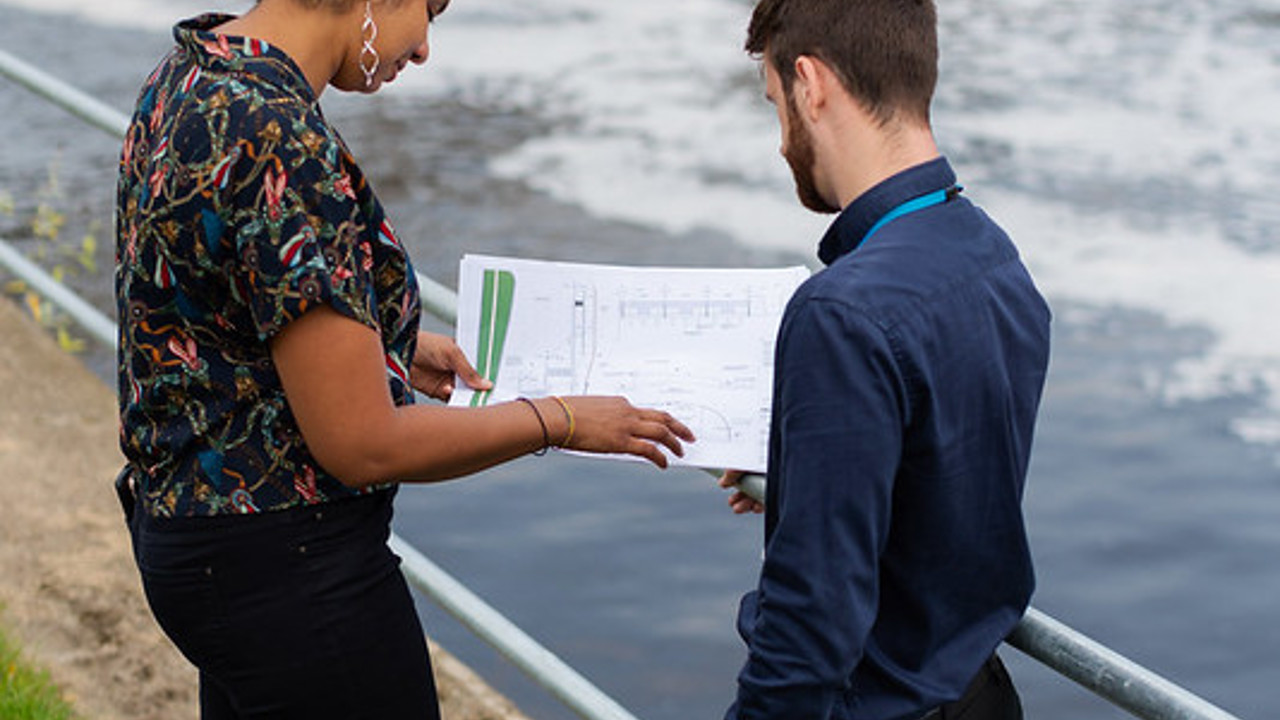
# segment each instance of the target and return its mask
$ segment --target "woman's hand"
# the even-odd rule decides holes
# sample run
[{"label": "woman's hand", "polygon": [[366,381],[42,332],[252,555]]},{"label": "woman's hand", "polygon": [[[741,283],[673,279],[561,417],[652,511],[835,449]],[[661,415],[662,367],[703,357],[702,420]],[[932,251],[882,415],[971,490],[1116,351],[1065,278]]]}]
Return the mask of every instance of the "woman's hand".
[{"label": "woman's hand", "polygon": [[481,376],[474,368],[452,338],[420,330],[410,372],[410,380],[413,387],[420,392],[435,399],[448,402],[454,390],[454,377],[459,376],[471,389],[484,390],[492,388],[492,383]]},{"label": "woman's hand", "polygon": [[[571,438],[569,415],[554,397],[531,399],[540,421],[536,421],[525,402],[505,402],[478,408],[450,408],[428,403],[395,406],[386,377],[385,351],[377,331],[322,304],[292,321],[272,340],[271,352],[292,412],[309,449],[321,467],[351,488],[405,481],[433,482],[469,475],[552,444],[565,444],[584,450],[634,454],[665,467],[666,461],[658,442],[679,454],[681,439],[692,440],[690,431],[665,413],[634,408],[623,398],[567,398],[575,418]],[[454,389],[455,373],[476,390],[489,388],[450,338],[422,332],[411,370],[413,387],[436,398],[446,399]]]},{"label": "woman's hand", "polygon": [[573,433],[569,436],[568,417],[563,408],[558,409],[564,416],[555,426],[564,432],[552,437],[553,442],[569,449],[595,453],[625,453],[646,459],[661,468],[667,468],[668,462],[659,445],[664,446],[677,456],[684,456],[682,442],[693,442],[697,439],[689,428],[664,411],[634,407],[625,398],[598,396],[570,396],[562,399],[573,417]]},{"label": "woman's hand", "polygon": [[734,513],[739,514],[753,513],[758,514],[764,512],[764,504],[754,499],[738,488],[739,483],[748,473],[736,470],[726,470],[718,482],[719,486],[726,489],[734,489],[735,491],[729,498],[728,503]]}]

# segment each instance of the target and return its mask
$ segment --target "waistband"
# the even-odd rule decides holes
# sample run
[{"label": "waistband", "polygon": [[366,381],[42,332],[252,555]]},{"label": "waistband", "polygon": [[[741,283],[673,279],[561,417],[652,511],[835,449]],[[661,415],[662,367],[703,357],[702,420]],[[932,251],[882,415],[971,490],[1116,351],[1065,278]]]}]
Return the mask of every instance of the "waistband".
[{"label": "waistband", "polygon": [[918,717],[917,720],[941,720],[945,717],[953,717],[973,703],[975,699],[990,685],[1005,672],[1002,662],[997,655],[993,654],[982,666],[969,684],[961,698],[945,705],[936,708]]},{"label": "waistband", "polygon": [[145,511],[141,496],[134,492],[126,470],[116,479],[115,488],[122,507],[130,524],[150,532],[170,534],[197,534],[254,528],[279,528],[325,520],[337,523],[351,519],[356,519],[381,512],[388,512],[399,487],[383,488],[363,495],[332,500],[313,505],[306,505],[254,514],[231,514],[211,516],[179,517],[156,517]]}]

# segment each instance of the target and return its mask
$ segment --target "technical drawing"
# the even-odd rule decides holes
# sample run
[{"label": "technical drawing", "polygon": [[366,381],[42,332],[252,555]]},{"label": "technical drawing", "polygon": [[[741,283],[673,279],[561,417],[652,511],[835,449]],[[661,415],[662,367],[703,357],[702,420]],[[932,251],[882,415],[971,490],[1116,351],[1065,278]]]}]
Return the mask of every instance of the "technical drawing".
[{"label": "technical drawing", "polygon": [[475,367],[496,385],[490,393],[455,392],[455,403],[485,404],[527,396],[588,394],[625,396],[635,405],[664,409],[688,424],[700,440],[687,448],[684,464],[763,471],[766,460],[774,338],[787,300],[809,273],[801,267],[760,270],[641,268],[547,262],[469,255],[462,260],[459,289],[458,342],[462,348],[476,348]]}]

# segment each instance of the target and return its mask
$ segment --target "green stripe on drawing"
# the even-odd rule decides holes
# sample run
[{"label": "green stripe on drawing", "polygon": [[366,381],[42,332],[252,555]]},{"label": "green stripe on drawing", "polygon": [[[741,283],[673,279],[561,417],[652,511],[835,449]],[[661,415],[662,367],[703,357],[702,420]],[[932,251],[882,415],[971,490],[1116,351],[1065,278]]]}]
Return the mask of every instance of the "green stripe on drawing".
[{"label": "green stripe on drawing", "polygon": [[[496,384],[509,325],[514,296],[515,278],[513,272],[500,270],[485,270],[483,277],[479,334],[479,345],[477,351],[477,370],[483,377]],[[486,405],[491,397],[491,390],[473,394],[471,406],[476,407]]]}]

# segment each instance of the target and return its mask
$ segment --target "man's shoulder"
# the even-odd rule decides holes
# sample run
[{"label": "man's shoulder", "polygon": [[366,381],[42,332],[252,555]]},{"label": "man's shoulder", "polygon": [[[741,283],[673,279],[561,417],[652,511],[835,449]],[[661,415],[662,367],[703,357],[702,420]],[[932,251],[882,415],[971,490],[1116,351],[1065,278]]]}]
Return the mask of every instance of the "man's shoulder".
[{"label": "man's shoulder", "polygon": [[881,336],[887,328],[892,313],[887,311],[884,297],[878,294],[874,280],[859,281],[857,273],[844,266],[832,266],[814,274],[803,283],[792,296],[783,319],[780,338],[785,340],[797,336],[806,336],[814,332],[827,333],[835,332],[848,339],[858,336]]},{"label": "man's shoulder", "polygon": [[797,312],[804,305],[811,312],[846,314],[886,330],[912,318],[932,317],[970,310],[980,312],[973,300],[995,293],[1007,297],[1038,297],[1038,292],[1010,238],[982,212],[971,212],[960,227],[947,232],[907,232],[907,227],[888,229],[867,246],[842,257],[807,280],[795,294],[792,305]]},{"label": "man's shoulder", "polygon": [[900,301],[904,290],[911,288],[915,284],[898,270],[898,263],[891,261],[891,257],[900,254],[895,250],[887,255],[883,253],[852,254],[841,258],[831,265],[815,273],[803,283],[793,296],[792,305],[797,310],[802,306],[825,312],[850,313],[873,317],[879,315],[887,308]]}]

